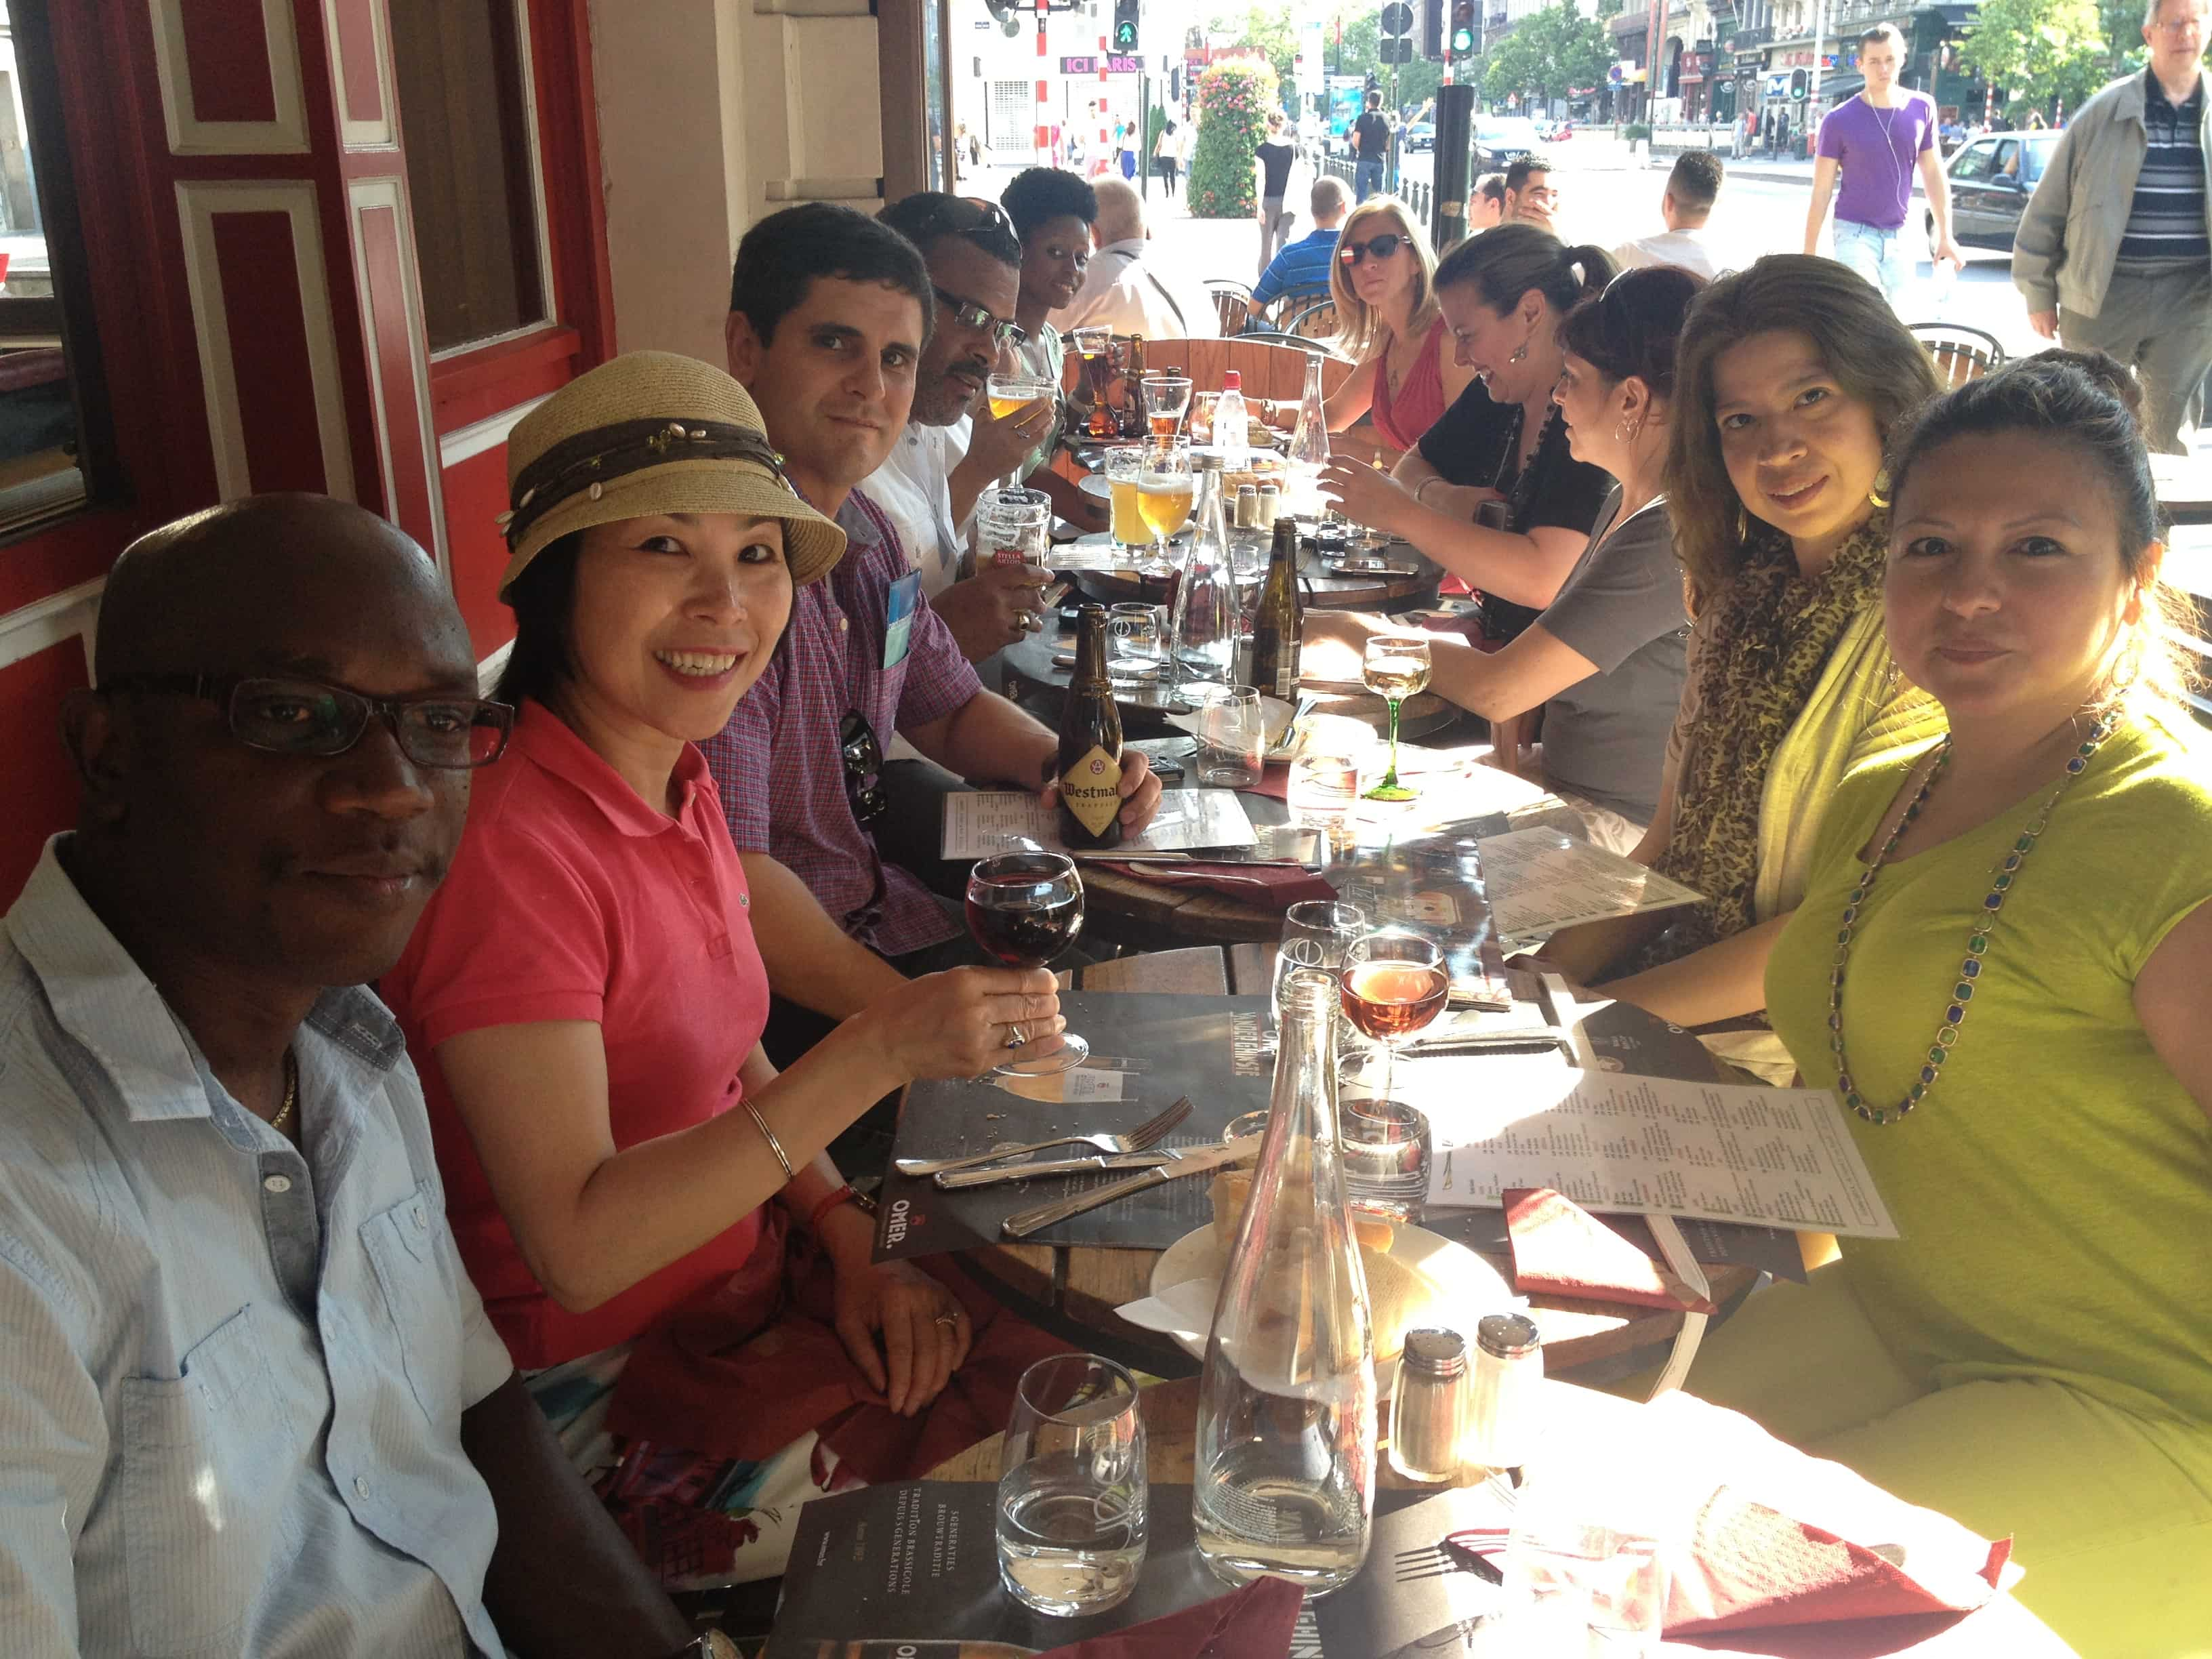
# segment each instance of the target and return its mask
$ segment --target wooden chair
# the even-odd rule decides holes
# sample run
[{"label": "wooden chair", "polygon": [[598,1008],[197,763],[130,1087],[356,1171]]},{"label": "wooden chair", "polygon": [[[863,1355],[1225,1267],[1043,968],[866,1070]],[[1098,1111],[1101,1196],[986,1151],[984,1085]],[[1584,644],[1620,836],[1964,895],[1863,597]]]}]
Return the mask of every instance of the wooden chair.
[{"label": "wooden chair", "polygon": [[1924,323],[1908,325],[1910,332],[1929,351],[1938,374],[1947,386],[1955,387],[1989,374],[2006,360],[2004,347],[1995,335],[1974,326],[1949,323]]},{"label": "wooden chair", "polygon": [[1245,327],[1254,307],[1252,291],[1249,285],[1227,279],[1206,279],[1203,285],[1214,307],[1220,333],[1224,337],[1240,334]]},{"label": "wooden chair", "polygon": [[1336,307],[1332,300],[1322,300],[1298,309],[1280,325],[1281,331],[1304,338],[1333,342],[1340,332]]}]

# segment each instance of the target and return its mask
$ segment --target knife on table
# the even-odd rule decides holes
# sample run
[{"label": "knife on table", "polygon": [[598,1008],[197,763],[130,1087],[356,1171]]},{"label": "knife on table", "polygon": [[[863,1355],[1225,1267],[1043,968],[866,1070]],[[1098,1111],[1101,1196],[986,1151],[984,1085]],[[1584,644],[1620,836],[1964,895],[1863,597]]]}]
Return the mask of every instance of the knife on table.
[{"label": "knife on table", "polygon": [[1122,1171],[1148,1170],[1173,1163],[1174,1153],[1152,1152],[1127,1154],[1096,1155],[941,1171],[931,1178],[939,1189],[956,1189],[995,1184],[1011,1181],[1105,1170]]},{"label": "knife on table", "polygon": [[1002,1222],[1002,1232],[1008,1237],[1019,1238],[1094,1208],[1186,1176],[1207,1172],[1257,1154],[1261,1137],[1253,1135],[1191,1150],[1176,1149],[1174,1161],[1087,1192],[1012,1213]]}]

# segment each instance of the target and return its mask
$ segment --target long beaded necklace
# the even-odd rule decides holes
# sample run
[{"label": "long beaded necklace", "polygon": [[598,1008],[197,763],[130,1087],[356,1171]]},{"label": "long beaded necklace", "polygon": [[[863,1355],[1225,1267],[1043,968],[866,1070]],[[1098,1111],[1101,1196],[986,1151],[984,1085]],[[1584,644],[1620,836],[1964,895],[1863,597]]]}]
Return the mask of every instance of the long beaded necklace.
[{"label": "long beaded necklace", "polygon": [[1845,1048],[1841,1006],[1844,977],[1858,913],[1876,878],[1910,824],[1916,821],[1951,759],[1951,738],[1946,735],[1936,762],[1882,846],[1858,878],[1843,908],[1831,977],[1827,1023],[1838,1072],[1836,1091],[1844,1104],[1861,1118],[1879,1127],[1900,1120],[1920,1103],[1936,1084],[1968,1012],[2008,892],[2045,831],[2057,804],[2117,726],[2114,716],[2099,716],[2087,738],[2066,760],[2064,776],[2000,862],[1972,925],[1941,1026],[1905,1097],[1887,1110],[1869,1106],[1855,1086]]}]

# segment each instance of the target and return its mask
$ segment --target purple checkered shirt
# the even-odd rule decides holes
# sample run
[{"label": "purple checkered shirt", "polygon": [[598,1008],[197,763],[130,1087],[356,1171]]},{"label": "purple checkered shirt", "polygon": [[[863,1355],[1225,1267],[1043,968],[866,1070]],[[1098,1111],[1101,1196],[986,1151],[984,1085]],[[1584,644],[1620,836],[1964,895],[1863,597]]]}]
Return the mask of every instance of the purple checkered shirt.
[{"label": "purple checkered shirt", "polygon": [[848,935],[887,956],[896,956],[951,938],[959,930],[915,875],[880,860],[872,836],[855,821],[848,796],[838,728],[848,710],[858,710],[884,744],[894,730],[908,731],[949,715],[978,693],[981,683],[924,596],[918,601],[907,658],[895,668],[882,669],[890,586],[911,568],[896,531],[881,510],[855,489],[835,516],[848,539],[848,552],[828,577],[796,590],[789,624],[769,667],[738,703],[724,731],[702,745],[715,779],[732,839],[741,852],[766,852],[794,872]]}]

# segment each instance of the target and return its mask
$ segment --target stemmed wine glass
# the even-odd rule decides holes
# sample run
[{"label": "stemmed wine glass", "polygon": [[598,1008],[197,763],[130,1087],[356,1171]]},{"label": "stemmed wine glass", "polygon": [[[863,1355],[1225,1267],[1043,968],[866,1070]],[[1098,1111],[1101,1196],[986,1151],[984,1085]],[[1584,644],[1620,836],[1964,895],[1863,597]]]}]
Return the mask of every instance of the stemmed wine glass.
[{"label": "stemmed wine glass", "polygon": [[[1023,969],[1043,967],[1062,953],[1079,935],[1084,921],[1084,890],[1074,861],[1061,854],[1042,851],[1018,851],[987,857],[973,866],[966,889],[965,915],[970,935],[987,955],[1004,965]],[[1090,1054],[1087,1041],[1072,1031],[1061,1033],[1062,1047],[1047,1055],[1009,1060],[994,1069],[1000,1075],[1037,1077],[1052,1075],[1079,1066]]]},{"label": "stemmed wine glass", "polygon": [[1071,330],[1067,337],[1080,356],[1084,392],[1091,406],[1085,427],[1086,434],[1094,438],[1111,438],[1118,435],[1118,426],[1107,400],[1114,376],[1111,357],[1112,330],[1105,325],[1088,325]]},{"label": "stemmed wine glass", "polygon": [[1388,704],[1390,760],[1387,774],[1364,798],[1374,801],[1401,802],[1417,799],[1419,790],[1401,784],[1397,769],[1400,714],[1402,702],[1424,690],[1429,684],[1432,670],[1430,643],[1425,634],[1386,633],[1369,637],[1363,653],[1363,683],[1369,690],[1382,696]]},{"label": "stemmed wine glass", "polygon": [[1442,947],[1428,936],[1406,929],[1387,928],[1365,934],[1346,947],[1338,974],[1342,1009],[1348,1018],[1364,1035],[1382,1047],[1386,1057],[1382,1100],[1389,1101],[1395,1081],[1395,1057],[1399,1045],[1434,1022],[1449,1000],[1449,976]]},{"label": "stemmed wine glass", "polygon": [[1188,521],[1193,506],[1195,481],[1192,471],[1188,445],[1179,439],[1157,442],[1146,452],[1139,480],[1140,518],[1154,537],[1152,559],[1144,568],[1149,573],[1164,574],[1174,569],[1167,554],[1170,543]]}]

